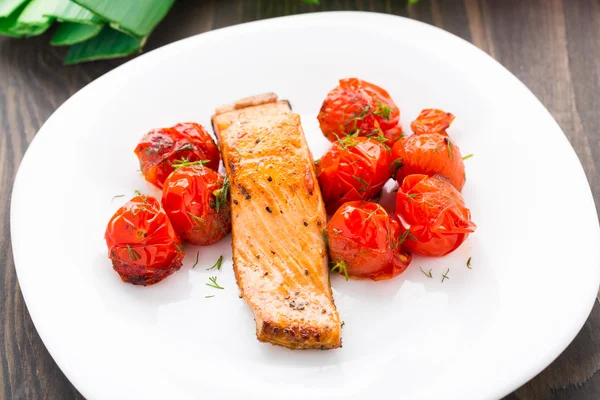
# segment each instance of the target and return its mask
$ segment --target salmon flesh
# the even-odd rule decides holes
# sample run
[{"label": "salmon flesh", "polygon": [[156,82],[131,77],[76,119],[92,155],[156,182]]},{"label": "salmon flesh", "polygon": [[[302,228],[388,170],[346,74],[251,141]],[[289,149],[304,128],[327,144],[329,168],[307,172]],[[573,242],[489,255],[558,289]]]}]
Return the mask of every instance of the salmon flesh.
[{"label": "salmon flesh", "polygon": [[328,260],[324,233],[327,222],[325,208],[316,177],[314,162],[302,130],[299,115],[292,112],[288,101],[278,101],[275,94],[271,93],[244,99],[230,105],[218,107],[211,123],[218,139],[223,160],[231,186],[232,230],[233,263],[236,280],[242,294],[254,313],[258,340],[294,349],[336,348],[341,346],[341,328],[339,316],[334,303],[329,277]]}]

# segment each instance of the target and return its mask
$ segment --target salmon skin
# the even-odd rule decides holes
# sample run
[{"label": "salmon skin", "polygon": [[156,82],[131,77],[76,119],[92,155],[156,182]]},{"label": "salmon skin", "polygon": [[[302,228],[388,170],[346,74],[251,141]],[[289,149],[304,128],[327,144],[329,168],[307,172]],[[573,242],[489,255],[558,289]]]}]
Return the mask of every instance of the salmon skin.
[{"label": "salmon skin", "polygon": [[339,316],[334,303],[329,277],[328,260],[324,232],[327,222],[325,209],[316,177],[314,163],[301,126],[299,115],[292,112],[288,102],[277,100],[277,96],[271,93],[241,100],[231,105],[219,107],[211,120],[230,182],[232,214],[232,240],[234,271],[242,295],[254,312],[257,340],[294,349],[327,349],[341,347],[341,328]]}]

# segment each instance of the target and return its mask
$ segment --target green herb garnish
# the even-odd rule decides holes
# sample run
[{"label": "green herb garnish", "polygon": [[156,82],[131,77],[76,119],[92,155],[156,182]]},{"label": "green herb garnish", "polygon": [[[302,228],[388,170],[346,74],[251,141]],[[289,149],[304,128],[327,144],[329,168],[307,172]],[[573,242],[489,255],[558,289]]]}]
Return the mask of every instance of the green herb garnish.
[{"label": "green herb garnish", "polygon": [[347,282],[349,278],[347,270],[347,265],[345,261],[342,260],[335,263],[334,264],[331,269],[331,272],[338,272],[341,274],[343,273],[345,276]]},{"label": "green herb garnish", "polygon": [[428,270],[430,271],[426,273],[421,267],[419,267],[422,273],[429,278],[432,278],[432,272],[431,274],[432,269]]},{"label": "green herb garnish", "polygon": [[213,194],[215,197],[215,208],[217,213],[222,209],[226,208],[228,194],[230,187],[230,182],[227,175],[224,180],[223,185],[220,189],[216,190]]},{"label": "green herb garnish", "polygon": [[451,140],[447,137],[445,137],[444,140],[447,146],[448,157],[450,158],[450,156],[453,162],[454,160],[454,155],[453,146]]},{"label": "green herb garnish", "polygon": [[377,102],[377,106],[374,111],[373,114],[380,116],[385,120],[389,120],[393,109],[384,104],[380,103],[382,102]]},{"label": "green herb garnish", "polygon": [[359,182],[361,186],[360,187],[358,190],[360,192],[366,192],[369,186],[369,183],[362,178],[361,177],[353,176],[353,178]]},{"label": "green herb garnish", "polygon": [[223,257],[222,255],[221,255],[216,262],[212,267],[207,269],[208,270],[214,270],[212,269],[217,268],[217,270],[220,270],[222,265]]},{"label": "green herb garnish", "polygon": [[199,226],[205,222],[203,218],[199,217],[188,211],[187,212],[187,213],[192,219],[197,226]]},{"label": "green herb garnish", "polygon": [[462,157],[462,160],[465,160],[470,158],[474,156],[473,155],[472,153],[469,154]]},{"label": "green herb garnish", "polygon": [[346,135],[342,138],[337,137],[339,138],[338,139],[337,141],[341,148],[345,150],[349,147],[355,146],[358,143],[353,139],[357,137],[358,137],[359,132],[358,131],[351,134]]},{"label": "green herb garnish", "polygon": [[402,243],[406,240],[416,240],[416,237],[411,233],[409,229],[405,231],[400,238],[398,245],[398,246],[403,244]]},{"label": "green herb garnish", "polygon": [[391,164],[393,167],[393,171],[392,175],[394,175],[395,176],[398,170],[404,166],[404,163],[402,162],[402,158],[398,158],[391,163]]},{"label": "green herb garnish", "polygon": [[199,258],[199,250],[197,253],[195,262],[193,266],[192,267],[192,268],[196,268],[194,267],[198,264]]},{"label": "green herb garnish", "polygon": [[176,170],[177,170],[184,167],[193,166],[197,166],[195,165],[202,166],[203,166],[211,161],[210,160],[206,160],[190,161],[185,157],[182,158],[177,160],[176,160],[169,164]]},{"label": "green herb garnish", "polygon": [[126,247],[129,254],[130,259],[133,261],[135,261],[141,258],[141,257],[135,250],[130,247],[130,245],[127,245]]},{"label": "green herb garnish", "polygon": [[449,277],[447,275],[449,271],[449,268],[448,268],[445,274],[443,274],[441,282],[442,282],[442,284],[445,279],[449,279]]},{"label": "green herb garnish", "polygon": [[117,195],[113,196],[113,199],[112,197],[111,201],[115,199],[116,198],[124,197],[126,195],[122,194],[119,194],[121,195]]},{"label": "green herb garnish", "polygon": [[217,289],[224,289],[224,287],[220,286],[217,282],[217,277],[215,276],[211,277],[209,277],[209,279],[211,283],[206,283],[206,285]]},{"label": "green herb garnish", "polygon": [[472,269],[471,264],[471,257],[469,257],[466,264],[467,268]]}]

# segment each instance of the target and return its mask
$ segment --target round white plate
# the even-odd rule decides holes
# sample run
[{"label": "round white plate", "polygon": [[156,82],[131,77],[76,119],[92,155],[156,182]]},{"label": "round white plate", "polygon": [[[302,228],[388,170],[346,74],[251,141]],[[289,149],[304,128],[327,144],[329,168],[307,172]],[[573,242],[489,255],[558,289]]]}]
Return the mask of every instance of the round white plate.
[{"label": "round white plate", "polygon": [[[98,79],[68,100],[43,126],[24,157],[14,188],[11,219],[13,249],[20,285],[37,330],[60,368],[87,399],[215,399],[400,398],[423,399],[497,399],[523,384],[550,363],[572,340],[590,312],[599,284],[599,228],[592,196],[578,159],[557,124],[530,91],[499,64],[468,43],[434,27],[399,17],[365,13],[322,13],[254,22],[195,36],[141,56]],[[415,258],[407,272],[394,280],[374,283],[333,279],[334,295],[343,321],[343,348],[331,351],[290,351],[256,341],[253,318],[234,281],[229,238],[200,250],[199,264],[193,269],[197,248],[188,245],[183,269],[159,284],[144,288],[122,283],[109,262],[103,236],[109,216],[137,190],[156,194],[141,178],[133,148],[148,129],[190,120],[209,126],[214,107],[245,96],[272,90],[285,98],[302,117],[306,135],[316,158],[327,149],[315,119],[323,99],[339,78],[357,76],[387,88],[399,106],[405,129],[422,108],[438,107],[458,116],[450,131],[464,154],[475,154],[466,163],[468,181],[462,193],[479,228],[453,255],[439,259]],[[216,290],[205,285],[213,274],[226,290]],[[222,253],[225,260],[221,271],[207,271]],[[434,274],[427,278],[419,268]],[[472,256],[472,270],[465,266]]]}]

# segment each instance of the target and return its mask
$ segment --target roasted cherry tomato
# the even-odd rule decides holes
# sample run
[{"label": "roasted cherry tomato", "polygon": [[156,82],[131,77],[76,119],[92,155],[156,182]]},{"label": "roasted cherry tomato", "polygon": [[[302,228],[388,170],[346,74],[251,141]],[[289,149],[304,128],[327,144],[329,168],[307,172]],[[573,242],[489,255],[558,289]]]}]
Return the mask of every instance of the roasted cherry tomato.
[{"label": "roasted cherry tomato", "polygon": [[417,174],[434,175],[439,174],[449,178],[452,184],[457,190],[461,190],[465,182],[465,169],[460,150],[450,137],[435,133],[433,134],[427,134],[413,135],[400,139],[394,144],[392,152],[392,164],[396,180],[401,184],[403,179],[408,175]]},{"label": "roasted cherry tomato", "polygon": [[402,130],[399,124],[400,113],[399,109],[386,91],[371,83],[354,78],[340,80],[339,85],[328,94],[321,108],[318,118],[322,132],[332,142],[347,135],[356,134],[363,136],[375,137],[382,141],[386,141],[389,146],[402,135]]},{"label": "roasted cherry tomato", "polygon": [[455,118],[453,114],[437,109],[423,109],[416,120],[411,123],[411,128],[415,134],[436,133],[447,135],[446,130]]},{"label": "roasted cherry tomato", "polygon": [[207,160],[207,167],[217,170],[220,160],[219,152],[213,140],[206,130],[198,123],[181,123],[169,128],[164,128],[152,130],[143,137],[134,151],[140,161],[140,168],[147,181],[162,189],[164,181],[173,170],[173,166],[180,162]]},{"label": "roasted cherry tomato", "polygon": [[460,246],[470,233],[475,231],[476,226],[471,220],[470,210],[466,207],[462,196],[447,179],[438,175],[430,177],[424,175],[417,174],[407,176],[398,190],[396,201],[396,215],[402,226],[402,232],[400,241],[403,248],[413,253],[429,256],[443,256],[453,251]]},{"label": "roasted cherry tomato", "polygon": [[181,242],[158,200],[153,197],[139,194],[119,209],[110,220],[106,229],[105,237],[113,267],[123,281],[138,285],[150,285],[158,282],[181,268],[183,255]]},{"label": "roasted cherry tomato", "polygon": [[377,195],[390,176],[390,151],[383,145],[374,139],[361,137],[349,136],[333,143],[333,145],[317,164],[317,175],[323,198],[329,214],[333,213],[345,202],[357,200],[368,200]]},{"label": "roasted cherry tomato", "polygon": [[400,234],[400,228],[398,222],[393,218],[389,216],[383,207],[378,204],[370,202],[355,201],[346,203],[339,208],[328,224],[327,228],[329,248],[333,266],[332,270],[337,271],[347,276],[359,278],[370,278],[374,280],[380,280],[393,278],[403,272],[411,262],[412,256],[402,250],[399,242]]},{"label": "roasted cherry tomato", "polygon": [[229,202],[229,183],[223,177],[213,170],[195,163],[187,163],[188,165],[178,168],[165,180],[163,188],[162,203],[165,210],[176,231],[184,240],[197,245],[207,245],[217,242],[228,234],[231,229],[231,214]]}]

